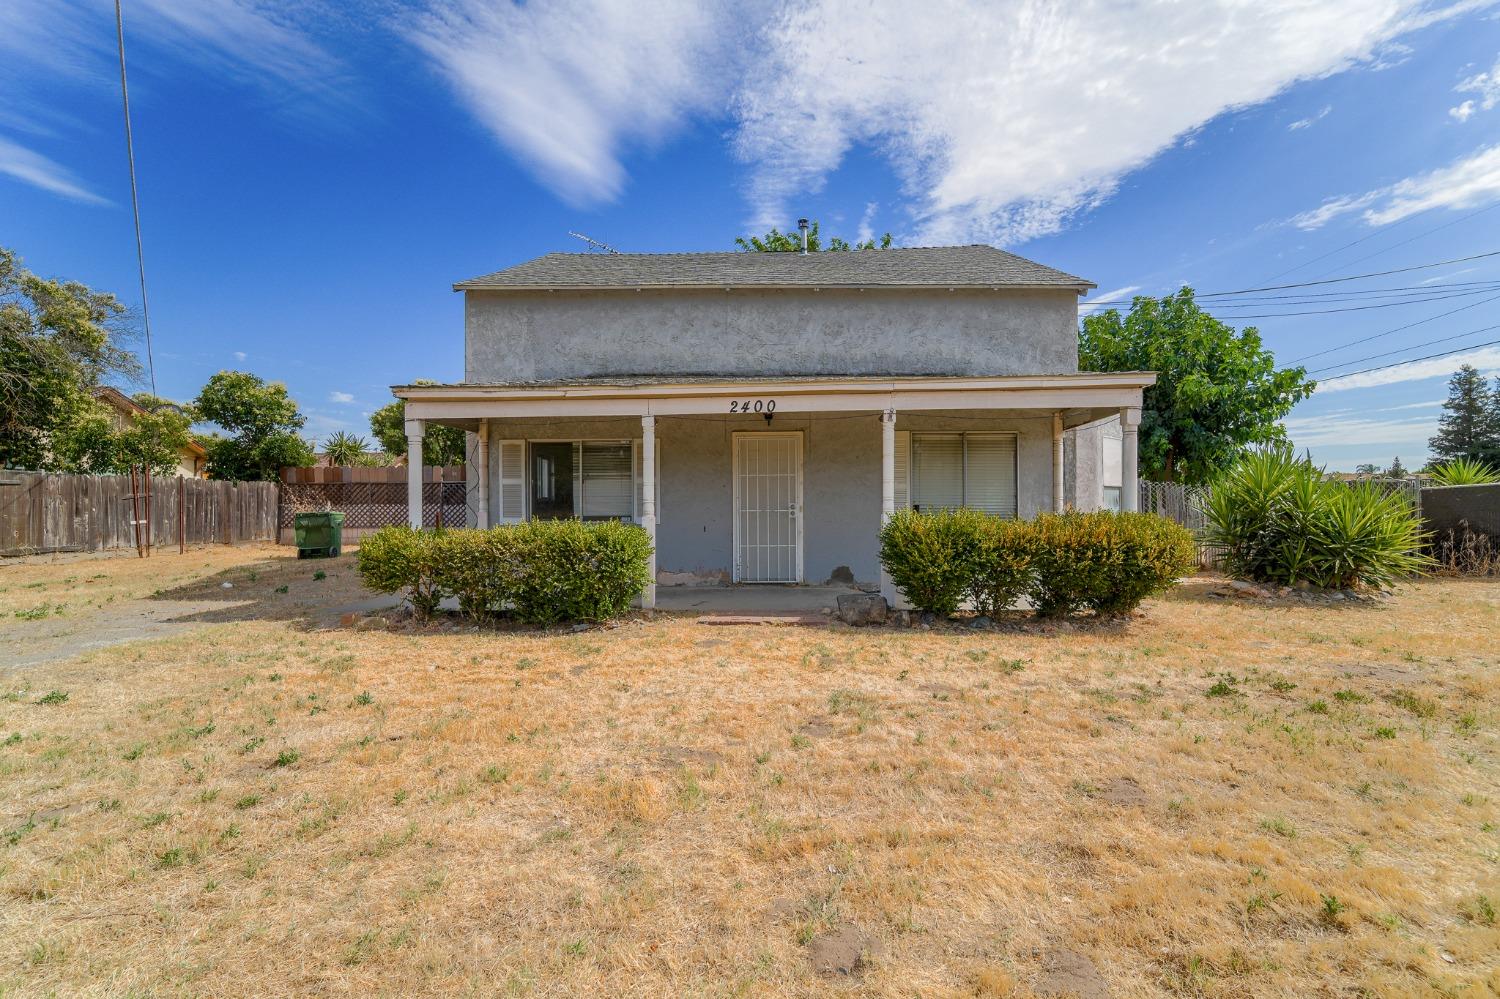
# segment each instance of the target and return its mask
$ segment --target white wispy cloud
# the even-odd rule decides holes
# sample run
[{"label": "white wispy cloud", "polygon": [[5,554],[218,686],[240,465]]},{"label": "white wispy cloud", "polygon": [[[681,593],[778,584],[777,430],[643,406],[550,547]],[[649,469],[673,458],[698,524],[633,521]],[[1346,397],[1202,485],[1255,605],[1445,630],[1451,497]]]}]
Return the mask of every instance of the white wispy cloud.
[{"label": "white wispy cloud", "polygon": [[1476,207],[1500,199],[1500,144],[1482,148],[1445,166],[1360,195],[1345,195],[1327,200],[1320,207],[1295,215],[1289,223],[1305,230],[1317,229],[1338,217],[1358,212],[1365,223],[1372,226],[1385,225],[1433,208],[1463,209]]},{"label": "white wispy cloud", "polygon": [[1476,74],[1465,79],[1454,88],[1456,93],[1475,93],[1479,98],[1464,100],[1458,105],[1449,109],[1448,114],[1460,122],[1466,121],[1478,111],[1490,111],[1500,104],[1500,55],[1497,56],[1496,62],[1490,70]]},{"label": "white wispy cloud", "polygon": [[1080,314],[1091,311],[1096,307],[1119,302],[1133,295],[1143,286],[1135,285],[1129,285],[1108,291],[1079,303],[1078,307]]},{"label": "white wispy cloud", "polygon": [[1377,370],[1319,380],[1318,394],[1383,386],[1452,375],[1462,364],[1470,364],[1489,374],[1500,372],[1500,347],[1487,347],[1468,352],[1391,366]]},{"label": "white wispy cloud", "polygon": [[339,404],[350,404],[355,401],[355,397],[349,393],[335,390],[330,392],[329,397],[331,402]]},{"label": "white wispy cloud", "polygon": [[1306,129],[1310,127],[1318,121],[1327,116],[1332,110],[1332,105],[1326,105],[1320,111],[1313,115],[1294,121],[1288,125],[1288,131],[1296,131]]},{"label": "white wispy cloud", "polygon": [[241,362],[245,361],[249,355],[243,351],[234,351],[232,354],[236,361]]},{"label": "white wispy cloud", "polygon": [[478,121],[548,187],[574,203],[596,203],[619,197],[627,179],[622,157],[631,146],[655,141],[699,118],[728,119],[731,147],[746,167],[750,222],[784,224],[794,200],[818,191],[852,148],[863,146],[886,158],[903,182],[911,241],[1016,243],[1055,231],[1111,196],[1124,176],[1226,112],[1265,102],[1298,81],[1380,63],[1398,49],[1398,38],[1426,24],[1486,5],[1489,0],[1459,0],[1437,8],[1423,0],[1298,0],[1165,2],[936,0],[926,4],[870,4],[863,0],[704,4],[675,0],[653,5],[648,18],[629,0],[567,0],[554,4],[491,4],[476,0],[428,0],[423,12],[402,22],[402,30],[449,82]]},{"label": "white wispy cloud", "polygon": [[674,0],[651,4],[649,12],[626,0],[565,0],[550,4],[498,4],[475,0],[435,0],[424,13],[402,24],[401,30],[431,61],[477,120],[547,186],[573,205],[610,201],[622,192],[626,177],[621,158],[628,147],[660,141],[696,112],[721,107],[734,77],[735,35],[730,6]]},{"label": "white wispy cloud", "polygon": [[107,200],[87,189],[70,170],[43,155],[0,136],[0,173],[37,188],[71,200],[92,204],[109,204]]},{"label": "white wispy cloud", "polygon": [[1401,419],[1378,419],[1362,416],[1332,417],[1325,416],[1287,419],[1283,422],[1290,438],[1298,448],[1334,445],[1368,445],[1379,444],[1397,446],[1419,442],[1425,443],[1435,430],[1437,420],[1436,415]]},{"label": "white wispy cloud", "polygon": [[877,202],[871,201],[866,204],[857,228],[856,239],[860,242],[866,242],[874,238],[873,222],[879,206]]}]

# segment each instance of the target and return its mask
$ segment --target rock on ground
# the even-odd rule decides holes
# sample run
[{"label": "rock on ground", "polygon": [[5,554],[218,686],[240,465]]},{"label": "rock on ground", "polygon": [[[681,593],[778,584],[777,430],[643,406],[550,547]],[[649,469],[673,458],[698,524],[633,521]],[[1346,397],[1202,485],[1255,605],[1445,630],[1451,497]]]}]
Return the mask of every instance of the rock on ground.
[{"label": "rock on ground", "polygon": [[838,617],[848,624],[858,626],[884,623],[887,617],[888,605],[884,597],[877,594],[851,593],[837,596]]}]

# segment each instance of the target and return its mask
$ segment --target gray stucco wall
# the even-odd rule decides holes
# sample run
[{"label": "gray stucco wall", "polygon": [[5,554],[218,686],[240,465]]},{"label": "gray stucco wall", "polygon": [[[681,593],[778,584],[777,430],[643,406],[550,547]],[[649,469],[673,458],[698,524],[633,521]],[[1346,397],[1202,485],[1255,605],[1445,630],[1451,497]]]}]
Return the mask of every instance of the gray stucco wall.
[{"label": "gray stucco wall", "polygon": [[[879,579],[878,547],[881,447],[877,413],[776,417],[769,430],[802,432],[804,453],[803,514],[804,573],[807,583],[823,583],[837,566],[848,566],[857,581],[873,584]],[[728,576],[732,568],[732,433],[769,429],[763,418],[695,417],[658,417],[657,430],[661,475],[658,544],[658,571]],[[897,430],[922,432],[1017,431],[1019,516],[1029,519],[1051,504],[1051,415],[1001,411],[978,418],[964,412],[933,412],[898,417]],[[491,426],[492,439],[639,439],[639,419],[579,420],[493,420]],[[492,520],[497,516],[498,462],[492,450],[491,473]],[[470,471],[471,497],[476,488]]]},{"label": "gray stucco wall", "polygon": [[466,382],[487,383],[640,374],[750,376],[807,375],[981,375],[1070,373],[1077,371],[1076,292],[1067,289],[1034,291],[910,290],[779,290],[505,293],[466,291]]}]

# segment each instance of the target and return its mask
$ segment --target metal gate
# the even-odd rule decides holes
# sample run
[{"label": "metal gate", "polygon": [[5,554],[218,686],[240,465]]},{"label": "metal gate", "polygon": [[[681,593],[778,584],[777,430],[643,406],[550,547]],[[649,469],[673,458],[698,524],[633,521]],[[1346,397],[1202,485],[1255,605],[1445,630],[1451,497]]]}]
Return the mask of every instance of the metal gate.
[{"label": "metal gate", "polygon": [[749,583],[796,583],[802,581],[803,567],[801,503],[803,442],[801,432],[758,432],[733,434],[734,580]]}]

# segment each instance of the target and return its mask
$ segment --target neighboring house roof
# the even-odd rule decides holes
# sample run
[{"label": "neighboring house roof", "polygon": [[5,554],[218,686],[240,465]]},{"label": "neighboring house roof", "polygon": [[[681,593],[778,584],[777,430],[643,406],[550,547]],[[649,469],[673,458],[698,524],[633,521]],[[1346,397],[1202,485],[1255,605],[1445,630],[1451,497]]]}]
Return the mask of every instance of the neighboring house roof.
[{"label": "neighboring house roof", "polygon": [[1092,282],[990,246],[977,245],[922,247],[800,254],[795,252],[619,253],[551,253],[500,271],[456,283],[454,290],[519,291],[575,289],[799,288],[865,288],[1068,289],[1082,293],[1096,286]]},{"label": "neighboring house roof", "polygon": [[[121,391],[111,386],[102,386],[95,389],[94,394],[97,399],[111,406],[120,412],[130,416],[146,413],[147,410]],[[206,449],[190,437],[184,449],[198,457],[207,457]]]}]

